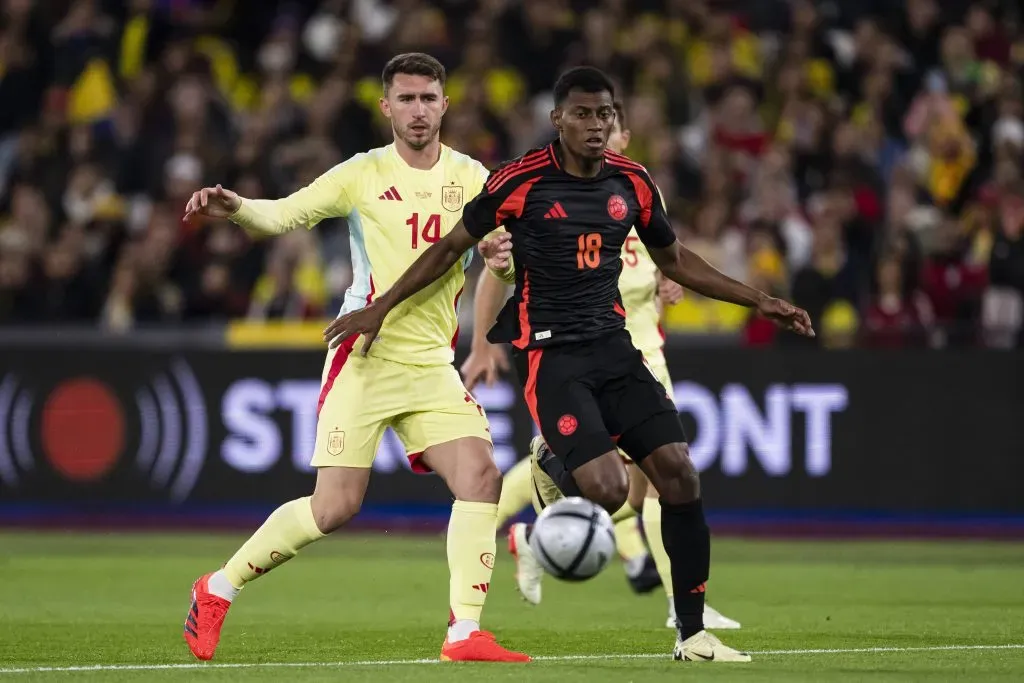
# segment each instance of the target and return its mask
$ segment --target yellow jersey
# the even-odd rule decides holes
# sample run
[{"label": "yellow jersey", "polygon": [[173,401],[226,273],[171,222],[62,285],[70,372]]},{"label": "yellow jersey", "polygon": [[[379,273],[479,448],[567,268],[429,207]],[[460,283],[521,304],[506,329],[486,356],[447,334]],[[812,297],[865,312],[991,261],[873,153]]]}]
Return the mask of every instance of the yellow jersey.
[{"label": "yellow jersey", "polygon": [[[279,234],[300,226],[311,228],[326,218],[346,217],[349,225],[352,259],[353,282],[347,291],[341,313],[357,310],[388,290],[425,249],[452,230],[461,218],[464,203],[479,193],[489,173],[481,163],[442,144],[439,161],[429,171],[411,168],[392,145],[358,154],[324,173],[309,185],[280,200],[245,199],[231,220],[243,227],[265,234]],[[400,304],[389,314],[369,355],[411,365],[452,364],[458,331],[458,306],[472,254],[471,250],[443,277]]]},{"label": "yellow jersey", "polygon": [[626,329],[630,333],[634,346],[648,358],[652,358],[661,352],[664,342],[660,327],[660,315],[657,304],[657,277],[658,269],[650,255],[638,236],[634,227],[630,232],[623,245],[621,256],[623,264],[619,279],[619,288],[626,314]]}]

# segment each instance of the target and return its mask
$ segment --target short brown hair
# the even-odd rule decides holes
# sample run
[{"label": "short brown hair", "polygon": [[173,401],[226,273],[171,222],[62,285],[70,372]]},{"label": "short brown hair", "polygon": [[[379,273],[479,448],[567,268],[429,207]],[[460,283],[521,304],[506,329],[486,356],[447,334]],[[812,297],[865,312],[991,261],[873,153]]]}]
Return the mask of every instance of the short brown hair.
[{"label": "short brown hair", "polygon": [[625,109],[623,103],[617,99],[613,104],[613,105],[620,128],[623,131],[627,130],[627,122]]},{"label": "short brown hair", "polygon": [[446,71],[444,67],[436,58],[424,53],[406,53],[397,55],[388,61],[382,72],[382,84],[385,95],[387,94],[395,76],[399,74],[423,76],[438,81],[443,89],[446,79]]}]

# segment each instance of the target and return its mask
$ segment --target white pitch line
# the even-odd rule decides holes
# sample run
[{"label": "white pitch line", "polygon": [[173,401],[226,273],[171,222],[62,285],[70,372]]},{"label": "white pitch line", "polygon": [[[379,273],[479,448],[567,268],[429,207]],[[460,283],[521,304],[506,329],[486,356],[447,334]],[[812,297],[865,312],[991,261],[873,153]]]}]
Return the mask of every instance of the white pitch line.
[{"label": "white pitch line", "polygon": [[[0,668],[0,674],[49,673],[105,671],[142,671],[220,669],[305,668],[339,668],[407,665],[435,665],[443,663],[436,659],[405,659],[401,660],[375,660],[324,662],[261,662],[215,663],[139,664],[125,664],[42,667]],[[768,657],[779,656],[830,654],[891,653],[951,651],[964,650],[1024,650],[1024,644],[1007,644],[1003,645],[952,645],[909,647],[884,647],[750,651],[751,655]],[[534,661],[560,662],[645,659],[670,659],[670,654],[644,654],[573,655],[541,656],[533,657]]]}]

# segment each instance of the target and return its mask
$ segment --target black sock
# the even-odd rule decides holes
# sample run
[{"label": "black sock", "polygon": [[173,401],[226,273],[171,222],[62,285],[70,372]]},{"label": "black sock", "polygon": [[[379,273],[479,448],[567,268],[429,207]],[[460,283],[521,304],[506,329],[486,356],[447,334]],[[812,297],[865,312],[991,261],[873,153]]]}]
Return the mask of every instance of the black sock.
[{"label": "black sock", "polygon": [[684,640],[704,629],[703,614],[706,582],[709,576],[710,554],[710,533],[704,517],[702,503],[699,499],[690,503],[672,506],[661,501],[662,515],[662,536],[664,545],[671,564],[671,571],[674,593],[674,604],[680,636]]},{"label": "black sock", "polygon": [[553,481],[563,495],[568,497],[575,496],[582,497],[582,493],[577,484],[571,472],[567,469],[562,461],[556,456],[549,449],[545,448],[538,461],[540,467]]}]

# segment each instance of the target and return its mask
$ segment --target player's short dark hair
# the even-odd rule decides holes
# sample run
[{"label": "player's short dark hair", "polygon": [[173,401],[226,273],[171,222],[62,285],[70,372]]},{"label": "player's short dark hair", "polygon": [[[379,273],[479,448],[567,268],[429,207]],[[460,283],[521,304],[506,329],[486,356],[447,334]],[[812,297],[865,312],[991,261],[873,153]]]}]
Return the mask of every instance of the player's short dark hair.
[{"label": "player's short dark hair", "polygon": [[580,66],[568,70],[561,74],[554,85],[553,94],[556,107],[561,105],[573,89],[588,93],[599,93],[607,90],[614,100],[615,92],[614,85],[608,76],[601,70],[591,66]]},{"label": "player's short dark hair", "polygon": [[625,108],[622,102],[617,99],[613,104],[613,105],[620,128],[623,131],[628,129],[626,113]]},{"label": "player's short dark hair", "polygon": [[446,71],[444,66],[435,58],[425,53],[402,53],[390,59],[385,66],[382,73],[382,84],[385,95],[387,94],[395,76],[399,74],[422,76],[438,81],[443,89],[446,79]]}]

